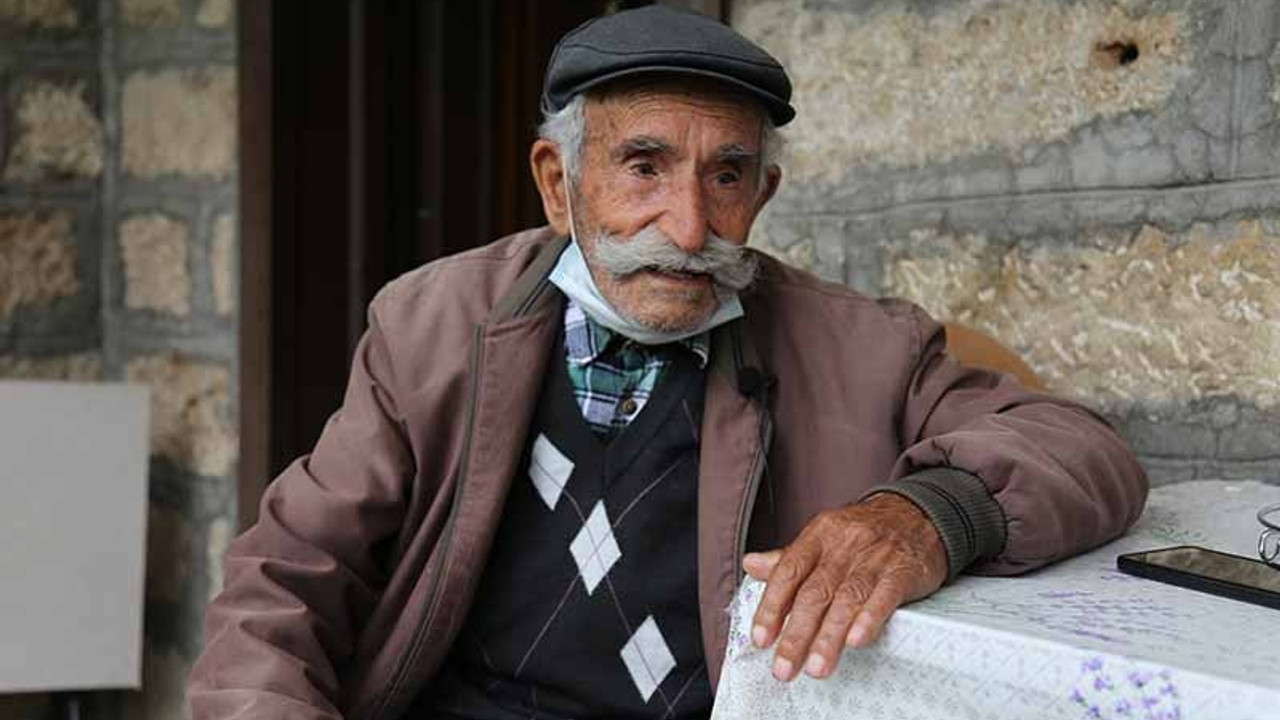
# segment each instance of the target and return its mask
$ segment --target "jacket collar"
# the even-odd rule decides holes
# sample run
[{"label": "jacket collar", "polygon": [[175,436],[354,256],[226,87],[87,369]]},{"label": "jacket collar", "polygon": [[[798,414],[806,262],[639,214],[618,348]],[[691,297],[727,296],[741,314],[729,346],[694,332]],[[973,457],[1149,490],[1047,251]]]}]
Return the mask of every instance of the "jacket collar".
[{"label": "jacket collar", "polygon": [[547,295],[555,297],[556,293],[549,293],[548,288],[554,289],[548,278],[569,240],[565,237],[557,237],[547,242],[511,288],[495,305],[485,323],[490,326],[504,323],[531,313],[543,312],[547,310]]}]

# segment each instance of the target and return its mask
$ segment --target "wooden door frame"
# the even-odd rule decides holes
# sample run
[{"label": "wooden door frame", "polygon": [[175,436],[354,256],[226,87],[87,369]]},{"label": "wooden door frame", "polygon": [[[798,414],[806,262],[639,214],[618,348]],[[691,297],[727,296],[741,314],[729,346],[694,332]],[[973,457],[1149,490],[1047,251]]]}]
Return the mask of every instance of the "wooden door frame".
[{"label": "wooden door frame", "polygon": [[273,139],[272,19],[275,0],[241,0],[237,3],[239,114],[239,164],[240,266],[238,415],[239,447],[237,496],[239,524],[242,529],[256,521],[258,501],[269,480],[271,424],[272,311]]},{"label": "wooden door frame", "polygon": [[[295,277],[297,268],[277,267],[283,244],[298,243],[296,221],[288,212],[277,213],[282,196],[301,194],[288,158],[276,163],[292,140],[277,145],[276,125],[298,111],[288,99],[294,90],[287,81],[276,82],[283,68],[277,54],[290,52],[276,43],[289,26],[276,26],[281,10],[301,6],[303,0],[238,0],[240,263],[238,426],[239,430],[238,513],[241,529],[256,521],[259,499],[280,465],[281,446],[299,441],[293,391],[278,382],[282,367],[296,367],[305,359],[292,341],[300,311],[279,278]],[[425,243],[415,252],[428,259],[460,248],[448,244],[458,237],[509,231],[500,218],[528,215],[536,200],[492,183],[493,168],[487,159],[462,180],[426,173],[416,191],[435,205],[420,206],[412,202],[379,203],[393,178],[403,179],[404,159],[361,140],[404,131],[404,117],[364,101],[385,92],[385,76],[367,72],[363,63],[387,35],[404,29],[375,14],[360,0],[347,0],[348,34],[333,51],[349,53],[348,77],[338,78],[349,98],[349,116],[334,120],[350,134],[335,163],[352,178],[344,199],[346,269],[342,287],[346,302],[333,330],[342,325],[348,358],[363,320],[364,302],[390,269],[406,265],[405,249],[365,240],[413,233]],[[457,97],[450,80],[429,72],[428,77],[410,78],[426,87],[418,99],[423,136],[411,159],[426,168],[429,157],[459,153],[442,141],[443,97]],[[443,0],[402,0],[417,22],[449,23]],[[729,0],[657,0],[727,19]],[[482,197],[467,208],[457,209],[456,193],[472,183]],[[495,48],[479,61],[510,62]],[[483,210],[487,203],[496,206],[498,221]],[[402,59],[379,57],[378,61],[395,67]],[[502,153],[511,154],[511,138],[503,138]],[[504,102],[529,103],[528,98],[512,96]],[[510,126],[498,132],[518,133],[528,129]],[[519,163],[509,163],[495,172],[508,172]],[[480,107],[474,111],[492,116],[492,108]],[[492,153],[493,142],[476,145]],[[460,12],[453,3],[447,13]]]}]

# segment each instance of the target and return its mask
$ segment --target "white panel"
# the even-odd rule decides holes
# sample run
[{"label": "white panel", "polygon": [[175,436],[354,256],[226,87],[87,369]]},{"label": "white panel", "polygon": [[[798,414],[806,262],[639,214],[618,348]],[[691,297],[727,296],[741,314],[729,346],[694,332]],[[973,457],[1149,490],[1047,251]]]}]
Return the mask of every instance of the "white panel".
[{"label": "white panel", "polygon": [[587,593],[591,595],[613,566],[621,557],[621,552],[613,533],[604,502],[600,501],[596,504],[587,520],[571,544],[570,551],[580,571]]},{"label": "white panel", "polygon": [[140,678],[148,449],[148,393],[143,388],[120,385],[100,385],[0,382],[0,692],[140,686]]},{"label": "white panel", "polygon": [[529,475],[539,495],[550,510],[554,510],[576,465],[558,449],[543,433],[536,440],[532,448]]},{"label": "white panel", "polygon": [[653,694],[669,674],[676,666],[676,662],[654,618],[649,616],[622,649],[620,654],[639,692],[647,703]]}]

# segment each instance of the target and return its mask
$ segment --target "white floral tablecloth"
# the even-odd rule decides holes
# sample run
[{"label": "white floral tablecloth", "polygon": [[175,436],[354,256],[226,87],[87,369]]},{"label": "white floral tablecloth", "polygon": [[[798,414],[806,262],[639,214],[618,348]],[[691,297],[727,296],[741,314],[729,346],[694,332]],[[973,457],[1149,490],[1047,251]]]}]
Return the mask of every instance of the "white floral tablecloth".
[{"label": "white floral tablecloth", "polygon": [[1253,517],[1261,506],[1280,502],[1280,486],[1251,482],[1200,481],[1153,489],[1145,514],[1129,535],[1096,551],[1020,578],[963,577],[931,598],[897,611],[877,645],[862,651],[846,651],[834,676],[820,682],[804,676],[786,686],[771,678],[772,651],[757,651],[749,642],[750,621],[764,585],[748,579],[741,588],[734,608],[729,646],[712,720],[783,718],[860,720],[1013,719],[1280,720],[1280,612],[1121,574],[1114,559],[1119,554],[1180,544],[1193,544],[1253,557],[1260,528]]}]

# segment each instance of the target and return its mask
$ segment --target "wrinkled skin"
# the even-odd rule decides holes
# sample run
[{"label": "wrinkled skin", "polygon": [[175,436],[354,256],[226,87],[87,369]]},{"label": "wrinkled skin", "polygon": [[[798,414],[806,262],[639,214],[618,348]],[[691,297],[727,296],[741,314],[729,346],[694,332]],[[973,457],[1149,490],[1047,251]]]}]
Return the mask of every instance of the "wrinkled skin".
[{"label": "wrinkled skin", "polygon": [[[575,231],[591,268],[591,238],[598,229],[629,237],[652,222],[686,253],[701,250],[709,230],[738,245],[746,242],[753,221],[779,185],[779,168],[759,166],[762,115],[750,100],[707,83],[665,82],[632,85],[586,102],[587,134],[572,206]],[[945,552],[934,526],[912,503],[896,495],[884,494],[818,515],[788,547],[744,558],[744,570],[768,585],[755,620],[753,639],[761,648],[777,644],[774,673],[781,681],[793,679],[802,668],[813,677],[829,677],[844,647],[863,647],[875,640],[894,608],[934,592],[946,578]],[[698,276],[680,277],[645,271],[615,278],[592,267],[592,275],[602,293],[619,311],[644,324],[667,329],[694,327],[716,310],[716,300],[709,278]],[[531,165],[549,223],[561,234],[569,234],[569,211],[559,147],[539,139],[531,149]]]},{"label": "wrinkled skin", "polygon": [[743,568],[752,576],[768,583],[753,622],[752,642],[763,649],[778,641],[773,671],[778,680],[792,680],[801,668],[816,679],[830,676],[844,647],[861,648],[871,644],[879,635],[892,612],[901,604],[928,596],[942,586],[947,574],[945,551],[935,527],[915,505],[897,495],[882,493],[855,504],[822,513],[809,523],[794,542],[782,550],[746,555]]},{"label": "wrinkled skin", "polygon": [[[718,305],[710,277],[703,275],[677,276],[645,270],[618,278],[595,268],[592,259],[597,230],[630,237],[652,223],[683,251],[694,254],[704,247],[709,230],[732,243],[744,245],[756,216],[775,190],[780,176],[777,168],[761,169],[759,152],[764,118],[748,99],[703,83],[659,84],[635,84],[587,102],[585,139],[577,188],[571,199],[575,233],[602,294],[618,311],[649,327],[662,330],[682,330],[696,326],[713,313]],[[531,159],[549,222],[558,232],[569,234],[569,214],[558,147],[541,139],[534,144]],[[762,185],[760,172],[768,173]]]}]

